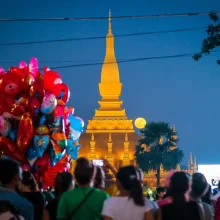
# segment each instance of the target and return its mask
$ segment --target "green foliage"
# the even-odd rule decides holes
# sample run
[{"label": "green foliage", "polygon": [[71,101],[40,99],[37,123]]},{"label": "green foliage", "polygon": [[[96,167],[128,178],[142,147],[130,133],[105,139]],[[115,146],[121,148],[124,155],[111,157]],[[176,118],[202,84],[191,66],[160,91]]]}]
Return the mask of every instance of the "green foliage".
[{"label": "green foliage", "polygon": [[183,152],[177,148],[177,141],[178,143],[177,134],[175,129],[171,128],[168,123],[162,122],[157,123],[155,122],[151,122],[146,125],[144,129],[141,130],[142,138],[139,143],[136,147],[135,157],[138,164],[143,171],[147,172],[151,170],[158,170],[161,164],[165,170],[169,171],[176,168],[183,158]]},{"label": "green foliage", "polygon": [[149,198],[154,201],[156,200],[156,190],[153,189],[149,187],[145,184],[143,186],[143,190],[144,196]]},{"label": "green foliage", "polygon": [[[219,19],[216,13],[214,12],[210,12],[209,15],[211,19],[214,23],[214,24],[209,25],[206,31],[208,36],[208,37],[204,39],[202,45],[201,52],[193,55],[193,59],[197,61],[201,58],[204,54],[207,55],[213,50],[217,47],[219,47],[220,45],[220,26]],[[217,60],[217,63],[220,64],[220,60]]]}]

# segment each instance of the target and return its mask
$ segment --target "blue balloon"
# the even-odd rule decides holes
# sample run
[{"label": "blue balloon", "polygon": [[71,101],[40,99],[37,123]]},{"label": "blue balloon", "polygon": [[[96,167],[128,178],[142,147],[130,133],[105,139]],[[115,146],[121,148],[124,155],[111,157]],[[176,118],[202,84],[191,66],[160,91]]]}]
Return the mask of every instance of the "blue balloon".
[{"label": "blue balloon", "polygon": [[67,145],[66,150],[68,155],[69,154],[73,160],[77,159],[78,157],[78,153],[80,146],[79,144],[75,146],[74,141],[69,139],[68,141],[67,139]]},{"label": "blue balloon", "polygon": [[56,143],[51,140],[51,144],[52,142],[53,147],[51,147],[50,152],[51,166],[55,166],[57,162],[61,160],[64,156],[66,152],[66,149],[63,149],[63,150],[59,152],[55,152],[54,147],[54,146]]},{"label": "blue balloon", "polygon": [[37,152],[34,146],[30,146],[27,152],[27,156],[28,160],[31,160],[37,157]]},{"label": "blue balloon", "polygon": [[17,130],[15,129],[11,131],[10,130],[9,136],[12,140],[13,141],[15,142],[17,137]]},{"label": "blue balloon", "polygon": [[33,138],[33,143],[36,150],[37,155],[38,157],[42,157],[46,149],[49,144],[50,140],[50,137],[47,135],[39,135],[35,134]]},{"label": "blue balloon", "polygon": [[71,114],[69,114],[68,119],[70,123],[70,127],[74,130],[79,132],[83,132],[83,124],[81,120],[75,117]]},{"label": "blue balloon", "polygon": [[70,125],[70,129],[69,138],[74,141],[77,141],[81,135],[81,134],[83,131],[83,127],[84,125],[81,120],[77,118],[70,114],[68,118]]},{"label": "blue balloon", "polygon": [[40,119],[39,125],[44,125],[46,120],[46,117],[44,116],[43,115]]}]

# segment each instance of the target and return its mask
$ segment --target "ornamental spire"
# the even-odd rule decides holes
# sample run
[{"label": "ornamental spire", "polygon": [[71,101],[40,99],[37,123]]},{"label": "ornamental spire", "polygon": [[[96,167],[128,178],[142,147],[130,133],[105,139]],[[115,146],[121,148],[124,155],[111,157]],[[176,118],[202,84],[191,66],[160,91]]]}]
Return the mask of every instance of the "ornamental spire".
[{"label": "ornamental spire", "polygon": [[111,10],[109,10],[108,24],[108,34],[112,34],[112,30],[111,19]]}]

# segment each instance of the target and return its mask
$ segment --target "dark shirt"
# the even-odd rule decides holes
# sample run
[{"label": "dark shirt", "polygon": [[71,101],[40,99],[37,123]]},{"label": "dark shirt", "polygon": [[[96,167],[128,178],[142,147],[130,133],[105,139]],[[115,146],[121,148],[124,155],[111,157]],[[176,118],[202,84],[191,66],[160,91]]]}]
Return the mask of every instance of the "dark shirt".
[{"label": "dark shirt", "polygon": [[23,193],[21,195],[25,198],[33,205],[34,209],[34,220],[41,220],[43,219],[44,203],[45,205],[44,200],[44,198],[41,192],[22,192]]},{"label": "dark shirt", "polygon": [[199,208],[196,202],[191,202],[191,201],[189,202],[184,204],[184,203],[180,205],[173,204],[173,203],[162,206],[161,209],[162,219],[165,220],[200,220]]},{"label": "dark shirt", "polygon": [[47,212],[48,211],[50,218],[50,220],[56,220],[56,216],[58,207],[59,200],[55,198],[54,199],[50,201],[46,207]]}]

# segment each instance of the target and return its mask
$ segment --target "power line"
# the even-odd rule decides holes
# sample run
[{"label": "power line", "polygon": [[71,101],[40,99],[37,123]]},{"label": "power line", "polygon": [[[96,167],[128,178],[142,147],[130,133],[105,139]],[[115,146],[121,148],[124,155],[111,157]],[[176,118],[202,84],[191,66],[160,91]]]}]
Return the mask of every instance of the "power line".
[{"label": "power line", "polygon": [[[25,18],[21,19],[5,18],[0,18],[0,22],[27,22],[46,21],[63,21],[80,20],[84,21],[87,20],[106,20],[109,18],[107,17],[81,17],[83,18],[77,17],[63,17],[59,18]],[[192,13],[184,13],[166,14],[162,14],[144,15],[140,15],[118,16],[113,16],[112,19],[131,19],[146,18],[150,18],[169,17],[175,17],[192,16],[196,16],[207,15],[211,12],[196,12]],[[218,12],[213,12],[219,15],[220,11],[216,11]]]},{"label": "power line", "polygon": [[[104,64],[106,64],[121,63],[135,62],[140,61],[151,60],[160,59],[177,58],[189,56],[191,56],[195,53],[187,53],[185,54],[173,55],[167,56],[163,56],[149,57],[137,58],[133,59],[121,60],[117,62],[110,62]],[[79,67],[92,66],[103,65],[103,62],[99,62],[101,63],[92,63],[76,64],[72,65],[60,66],[50,67],[50,69],[59,69],[72,68]],[[41,68],[40,70],[42,70]]]},{"label": "power line", "polygon": [[[196,53],[185,53],[187,54],[171,55],[164,56],[148,57],[139,58],[127,59],[121,59],[116,62],[111,62],[105,64],[122,63],[133,62],[140,61],[151,60],[160,59],[177,58],[191,56],[195,54]],[[50,69],[59,69],[68,68],[81,67],[88,66],[103,65],[103,61],[99,60],[71,60],[61,61],[57,60],[59,61],[39,61],[39,63],[50,63],[71,62],[77,62],[94,61],[99,61],[101,62],[93,63],[89,63],[77,64],[65,66],[50,67]],[[0,65],[2,63],[18,63],[21,61],[0,61]],[[215,50],[217,51],[212,51],[210,55],[220,55],[220,50]],[[42,70],[42,69],[43,68],[39,69]]]},{"label": "power line", "polygon": [[[56,60],[58,61],[54,60],[42,60],[44,61],[38,60],[39,63],[72,63],[70,62],[75,63],[90,62],[100,62],[104,60]],[[18,63],[21,61],[0,61],[0,64],[4,63],[5,64]],[[120,60],[119,58],[118,60]]]},{"label": "power line", "polygon": [[[136,58],[132,59],[120,60],[117,62],[110,62],[104,64],[106,64],[121,63],[126,63],[142,61],[151,60],[161,59],[178,58],[190,56],[192,56],[197,53],[187,53],[183,54],[174,55],[160,56],[150,57]],[[103,65],[103,62],[99,62],[101,63],[91,63],[77,64],[73,65],[61,66],[50,67],[50,69],[63,69],[68,68],[81,67],[90,66]],[[215,53],[220,52],[220,50],[216,50],[209,53]],[[42,70],[41,68],[40,70]]]},{"label": "power line", "polygon": [[[103,39],[107,37],[105,36],[100,36],[98,37],[90,37],[78,38],[60,39],[48,40],[36,41],[24,42],[4,43],[0,43],[0,46],[6,46],[21,45],[36,44],[49,43],[60,42],[77,41],[88,40],[92,40]],[[136,33],[122,34],[116,35],[113,37],[127,37],[145,35],[158,34],[169,33],[182,32],[198,30],[206,29],[208,27],[200,27],[196,28],[192,28],[178,29],[172,30],[156,31],[146,32]]]},{"label": "power line", "polygon": [[[103,65],[103,59],[101,60],[38,60],[39,63],[75,63],[90,62],[102,62]],[[8,64],[17,63],[17,64],[21,62],[19,61],[0,61],[0,64]],[[214,51],[210,52],[209,56],[218,55],[220,55],[220,51]],[[127,61],[127,59],[117,59],[117,63],[119,63],[123,61]],[[27,62],[28,64],[28,61]]]}]

